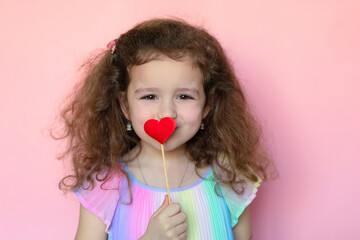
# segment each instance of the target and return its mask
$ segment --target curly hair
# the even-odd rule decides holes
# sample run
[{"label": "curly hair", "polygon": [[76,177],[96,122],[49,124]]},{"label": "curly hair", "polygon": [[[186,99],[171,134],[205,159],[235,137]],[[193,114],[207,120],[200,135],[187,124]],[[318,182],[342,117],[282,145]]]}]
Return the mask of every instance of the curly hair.
[{"label": "curly hair", "polygon": [[91,176],[96,176],[97,180],[104,181],[109,177],[114,169],[118,170],[128,178],[127,173],[119,167],[120,157],[127,153],[139,143],[140,139],[133,131],[126,131],[127,120],[121,109],[121,101],[126,101],[126,92],[130,81],[129,70],[133,66],[140,65],[163,56],[179,61],[188,58],[202,71],[206,101],[205,105],[210,106],[210,110],[204,122],[207,127],[205,131],[200,131],[186,143],[186,149],[194,162],[197,169],[203,166],[218,166],[225,174],[221,175],[214,172],[219,182],[229,184],[235,191],[239,192],[235,185],[245,183],[237,178],[238,173],[253,182],[268,179],[267,169],[271,160],[260,145],[261,129],[250,110],[242,90],[230,63],[218,41],[205,30],[177,19],[153,19],[141,23],[119,37],[116,42],[115,51],[106,50],[95,57],[88,60],[86,66],[86,73],[82,80],[75,88],[70,99],[62,110],[61,115],[64,125],[63,131],[57,139],[68,139],[68,144],[66,150],[59,158],[71,157],[73,166],[73,174],[69,175],[62,179],[59,185],[61,189],[75,189],[89,182],[88,188],[93,188],[94,182]]}]

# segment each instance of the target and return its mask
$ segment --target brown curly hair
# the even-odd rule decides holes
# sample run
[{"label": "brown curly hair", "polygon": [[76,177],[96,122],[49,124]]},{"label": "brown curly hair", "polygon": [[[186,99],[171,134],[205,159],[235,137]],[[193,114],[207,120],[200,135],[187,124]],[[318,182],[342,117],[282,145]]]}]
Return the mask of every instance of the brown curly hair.
[{"label": "brown curly hair", "polygon": [[239,193],[236,184],[244,184],[236,176],[240,174],[253,182],[257,182],[259,177],[264,181],[268,178],[267,169],[271,161],[260,144],[261,130],[249,109],[246,99],[229,61],[218,41],[202,28],[192,26],[181,20],[175,19],[153,19],[140,23],[117,39],[114,53],[109,49],[89,60],[86,65],[86,73],[83,79],[75,88],[61,113],[64,125],[63,132],[55,139],[68,139],[68,144],[66,150],[59,158],[71,156],[73,167],[73,174],[63,178],[59,184],[61,189],[75,190],[86,182],[91,183],[86,188],[92,188],[94,181],[91,176],[96,176],[97,180],[104,181],[109,177],[114,169],[118,170],[128,178],[127,173],[119,167],[120,157],[127,153],[139,143],[140,139],[133,131],[126,131],[127,120],[120,108],[120,101],[126,101],[126,91],[129,84],[129,69],[133,66],[143,64],[161,56],[165,56],[179,61],[187,57],[203,72],[204,89],[206,96],[206,106],[210,106],[210,110],[204,122],[207,127],[205,131],[200,131],[186,143],[186,148],[192,159],[196,164],[196,169],[205,165],[218,166],[225,174],[221,176],[214,171],[219,182],[230,184],[233,189]]}]

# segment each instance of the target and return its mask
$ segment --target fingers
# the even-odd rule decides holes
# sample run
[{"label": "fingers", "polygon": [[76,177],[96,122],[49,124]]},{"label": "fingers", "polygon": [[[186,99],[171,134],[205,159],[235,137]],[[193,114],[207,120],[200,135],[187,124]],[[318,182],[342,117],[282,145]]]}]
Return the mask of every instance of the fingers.
[{"label": "fingers", "polygon": [[174,236],[178,236],[186,232],[187,226],[186,219],[187,217],[185,213],[183,212],[181,212],[169,218],[165,226],[165,229],[172,229],[171,234]]},{"label": "fingers", "polygon": [[166,194],[164,201],[160,207],[158,209],[153,215],[153,217],[155,217],[161,212],[164,217],[170,217],[175,215],[180,212],[181,212],[181,207],[179,203],[173,203],[169,205],[168,202],[168,197]]},{"label": "fingers", "polygon": [[185,233],[186,234],[187,227],[187,223],[185,222],[182,223],[178,225],[174,228],[175,234],[180,237],[181,235]]},{"label": "fingers", "polygon": [[187,236],[186,230],[184,233],[183,231],[183,233],[179,235],[179,239],[181,240],[185,240]]},{"label": "fingers", "polygon": [[187,228],[187,224],[185,223],[183,223],[169,230],[165,232],[166,239],[177,239],[175,240],[182,239],[186,239],[187,234],[186,232]]},{"label": "fingers", "polygon": [[167,225],[166,229],[180,225],[186,223],[187,215],[183,212],[181,212],[181,208],[180,204],[176,203],[174,203],[170,205],[163,204],[156,213],[156,214],[152,215],[161,222],[163,222]]},{"label": "fingers", "polygon": [[161,238],[161,236],[166,237],[163,239],[186,239],[186,233],[187,227],[186,221],[187,217],[185,213],[181,211],[181,207],[179,203],[173,203],[169,205],[168,202],[168,196],[166,196],[162,204],[158,209],[152,216],[149,222],[148,227],[146,232],[147,236],[151,236],[150,239]]},{"label": "fingers", "polygon": [[187,217],[185,213],[183,212],[179,212],[179,213],[169,218],[169,223],[173,226],[177,226],[186,222]]},{"label": "fingers", "polygon": [[174,216],[175,215],[180,212],[181,212],[181,207],[179,203],[172,203],[172,204],[165,207],[163,211],[164,215],[168,217]]},{"label": "fingers", "polygon": [[186,231],[188,226],[187,226],[186,222],[182,222],[182,223],[175,226],[170,222],[167,223],[162,226],[166,237],[166,239],[186,239]]}]

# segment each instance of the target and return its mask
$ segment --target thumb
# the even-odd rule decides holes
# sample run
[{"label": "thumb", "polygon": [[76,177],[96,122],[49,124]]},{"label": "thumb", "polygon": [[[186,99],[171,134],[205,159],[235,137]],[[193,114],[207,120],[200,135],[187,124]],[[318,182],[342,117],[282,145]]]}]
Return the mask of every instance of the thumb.
[{"label": "thumb", "polygon": [[168,198],[170,197],[167,195],[166,194],[163,202],[160,208],[167,207],[165,206],[169,205],[168,201],[169,202]]}]

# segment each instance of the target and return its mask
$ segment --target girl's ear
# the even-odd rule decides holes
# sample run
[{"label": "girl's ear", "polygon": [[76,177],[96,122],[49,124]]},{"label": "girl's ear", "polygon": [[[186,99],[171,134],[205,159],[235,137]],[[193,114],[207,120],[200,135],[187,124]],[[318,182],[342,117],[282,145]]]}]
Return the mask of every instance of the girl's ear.
[{"label": "girl's ear", "polygon": [[205,106],[204,107],[202,117],[204,119],[206,118],[211,109],[211,107],[213,103],[213,99],[211,98],[209,98]]},{"label": "girl's ear", "polygon": [[118,102],[119,100],[121,110],[126,118],[128,119],[126,120],[130,120],[129,115],[130,117],[128,105],[126,97],[126,94],[124,93],[120,93],[118,97]]},{"label": "girl's ear", "polygon": [[208,114],[210,110],[210,104],[207,104],[204,108],[202,116],[203,119],[205,119]]}]

